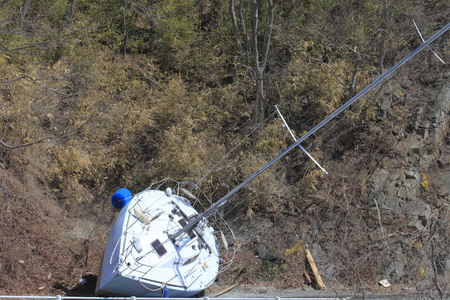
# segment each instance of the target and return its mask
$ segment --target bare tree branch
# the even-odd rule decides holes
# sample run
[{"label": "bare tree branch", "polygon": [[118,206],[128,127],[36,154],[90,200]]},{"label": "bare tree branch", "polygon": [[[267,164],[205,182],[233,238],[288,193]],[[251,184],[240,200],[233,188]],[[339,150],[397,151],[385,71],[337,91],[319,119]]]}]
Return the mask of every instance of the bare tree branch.
[{"label": "bare tree branch", "polygon": [[264,118],[264,104],[265,100],[264,91],[264,80],[266,76],[265,72],[269,54],[269,50],[273,28],[274,18],[274,10],[275,2],[272,0],[267,0],[268,8],[264,33],[264,38],[262,44],[262,51],[261,58],[258,46],[258,29],[263,0],[253,0],[253,13],[252,36],[252,47],[253,51],[254,67],[256,75],[256,98],[254,118],[254,123],[257,124],[261,123]]},{"label": "bare tree branch", "polygon": [[269,4],[268,12],[265,29],[264,36],[264,42],[262,54],[262,67],[265,68],[269,54],[269,50],[270,42],[273,30],[274,16],[274,6],[275,4],[273,0],[268,0],[268,6]]},{"label": "bare tree branch", "polygon": [[65,23],[65,27],[68,28],[69,28],[72,22],[73,17],[74,13],[75,3],[76,0],[68,0],[69,8],[66,13],[65,19],[66,17]]},{"label": "bare tree branch", "polygon": [[1,140],[0,141],[0,145],[8,149],[15,149],[22,148],[34,145],[40,143],[41,143],[47,140],[51,140],[60,139],[69,136],[73,135],[79,132],[93,119],[96,114],[92,114],[85,122],[78,127],[74,129],[57,136],[47,136],[37,140],[28,143],[16,145],[10,145]]},{"label": "bare tree branch", "polygon": [[53,139],[57,139],[59,137],[53,136],[48,136],[38,140],[28,143],[17,145],[9,145],[4,142],[1,139],[0,141],[0,145],[4,147],[4,148],[11,149],[23,148],[29,146],[43,142],[47,140]]},{"label": "bare tree branch", "polygon": [[30,76],[25,74],[25,75],[20,76],[5,83],[4,87],[0,89],[0,93],[4,92],[11,84],[19,80],[24,79],[29,82],[40,87],[50,91],[61,96],[66,97],[70,97],[75,95],[79,95],[80,93],[65,94],[42,84],[38,83],[38,79],[33,78]]},{"label": "bare tree branch", "polygon": [[24,0],[23,6],[21,8],[21,17],[23,21],[26,17],[26,15],[28,11],[31,1],[32,0]]},{"label": "bare tree branch", "polygon": [[34,84],[36,84],[36,79],[33,79],[31,76],[27,75],[23,75],[21,76],[20,76],[7,82],[1,90],[0,88],[0,93],[5,91],[10,85],[16,81],[23,79],[24,79]]},{"label": "bare tree branch", "polygon": [[234,38],[239,50],[242,52],[243,52],[242,42],[241,41],[239,37],[239,33],[237,20],[236,16],[234,0],[230,0],[230,10],[232,21],[232,25],[234,36]]}]

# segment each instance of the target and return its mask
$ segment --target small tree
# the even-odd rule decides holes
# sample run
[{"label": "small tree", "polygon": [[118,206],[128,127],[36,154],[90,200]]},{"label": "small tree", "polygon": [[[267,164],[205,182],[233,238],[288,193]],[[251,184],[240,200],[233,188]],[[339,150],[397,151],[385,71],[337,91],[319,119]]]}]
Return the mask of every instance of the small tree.
[{"label": "small tree", "polygon": [[[264,106],[267,95],[264,84],[266,77],[266,71],[269,55],[270,44],[272,36],[274,21],[274,10],[275,6],[278,1],[270,0],[266,0],[266,5],[264,5],[265,0],[253,0],[251,8],[252,15],[250,33],[248,33],[245,16],[246,12],[241,0],[238,6],[239,17],[240,23],[237,19],[234,0],[230,0],[230,12],[232,19],[232,25],[234,34],[234,38],[238,48],[247,59],[249,65],[253,72],[256,85],[256,96],[254,114],[253,120],[255,124],[261,123],[264,118]],[[265,23],[263,37],[261,43],[260,30],[260,21],[265,11]],[[245,43],[240,40],[244,37]]]}]

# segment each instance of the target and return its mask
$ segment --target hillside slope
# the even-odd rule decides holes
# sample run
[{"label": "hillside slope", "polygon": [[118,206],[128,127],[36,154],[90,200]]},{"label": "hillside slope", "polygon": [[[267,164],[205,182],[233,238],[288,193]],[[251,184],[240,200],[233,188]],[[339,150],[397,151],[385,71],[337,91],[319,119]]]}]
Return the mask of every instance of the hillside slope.
[{"label": "hillside slope", "polygon": [[[450,143],[449,119],[450,87],[448,83],[449,70],[434,63],[435,69],[422,70],[422,64],[412,63],[407,69],[383,87],[378,121],[361,130],[357,129],[329,145],[323,162],[330,174],[324,178],[313,196],[293,195],[293,211],[258,212],[250,219],[239,211],[230,218],[242,247],[232,268],[218,278],[218,284],[225,285],[239,282],[243,284],[270,285],[288,288],[303,286],[301,256],[284,257],[284,250],[290,248],[300,239],[310,248],[329,287],[360,289],[376,288],[378,280],[386,278],[393,283],[425,290],[435,290],[433,280],[437,274],[440,289],[448,292],[449,248],[450,193],[449,189]],[[99,195],[102,200],[95,204],[61,203],[52,193],[39,165],[31,161],[19,168],[2,169],[1,220],[1,294],[93,294],[93,285],[109,230],[116,214],[109,202],[109,194]],[[278,258],[271,261],[263,261],[254,254],[260,244],[275,253]],[[79,280],[84,277],[89,279],[87,284],[80,288]],[[431,78],[426,82],[420,82],[425,75]],[[435,274],[433,262],[438,269]]]},{"label": "hillside slope", "polygon": [[[279,104],[297,136],[311,128],[359,89],[419,45],[420,40],[409,19],[420,16],[423,32],[430,35],[448,21],[448,1],[382,1],[392,4],[392,25],[383,64],[377,46],[383,36],[382,2],[365,1],[360,5],[353,1],[315,2],[305,11],[283,3],[273,41],[265,122],[257,127],[252,122],[255,94],[252,73],[244,61],[250,52],[238,54],[227,15],[190,1],[163,1],[148,8],[151,14],[141,14],[133,7],[116,7],[105,2],[79,1],[71,27],[66,24],[65,3],[48,0],[41,7],[34,2],[28,19],[21,6],[4,0],[0,7],[3,19],[12,21],[1,24],[0,66],[3,73],[0,88],[0,294],[58,295],[92,295],[107,236],[118,212],[110,203],[111,194],[123,186],[136,192],[163,176],[192,181],[198,180],[222,158],[227,157],[202,184],[202,188],[217,200],[293,142],[272,106]],[[440,62],[430,51],[425,50],[304,144],[330,174],[325,175],[298,149],[260,176],[227,204],[224,215],[236,232],[236,240],[229,243],[238,250],[233,265],[220,276],[208,295],[236,283],[246,286],[270,286],[277,289],[308,289],[304,279],[304,253],[284,254],[301,240],[304,248],[309,248],[329,290],[344,290],[356,294],[379,289],[379,280],[386,279],[393,285],[388,291],[408,290],[423,295],[434,293],[444,298],[450,291],[450,66]],[[450,52],[449,31],[431,46],[446,61]],[[206,2],[218,8],[224,3]],[[359,58],[356,45],[363,49]],[[402,11],[402,5],[415,10]]]}]

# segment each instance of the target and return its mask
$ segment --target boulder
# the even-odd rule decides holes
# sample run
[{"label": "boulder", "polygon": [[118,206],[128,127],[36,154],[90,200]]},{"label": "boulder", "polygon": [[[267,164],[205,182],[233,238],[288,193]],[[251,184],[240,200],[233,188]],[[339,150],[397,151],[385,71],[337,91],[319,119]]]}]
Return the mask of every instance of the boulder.
[{"label": "boulder", "polygon": [[266,248],[263,244],[259,244],[257,247],[257,253],[260,258],[264,261],[268,261],[276,259],[277,257],[273,252]]},{"label": "boulder", "polygon": [[426,203],[420,200],[410,201],[406,202],[403,208],[403,213],[410,216],[411,222],[407,225],[411,228],[414,228],[420,231],[424,229],[428,222],[431,216],[431,207]]},{"label": "boulder", "polygon": [[402,252],[398,251],[392,253],[385,259],[389,260],[388,262],[389,266],[387,270],[385,275],[390,278],[393,282],[399,282],[404,273],[404,271],[406,264],[407,260],[405,256]]}]

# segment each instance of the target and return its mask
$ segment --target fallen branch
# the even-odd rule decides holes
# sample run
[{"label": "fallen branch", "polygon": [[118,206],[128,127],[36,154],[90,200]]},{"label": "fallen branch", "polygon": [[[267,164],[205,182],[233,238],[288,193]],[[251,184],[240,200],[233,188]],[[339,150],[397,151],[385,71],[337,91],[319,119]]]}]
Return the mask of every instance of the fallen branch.
[{"label": "fallen branch", "polygon": [[233,289],[239,285],[238,283],[235,284],[217,293],[210,297],[213,298],[217,297]]},{"label": "fallen branch", "polygon": [[314,279],[318,289],[325,289],[325,285],[324,284],[321,276],[317,268],[311,253],[309,249],[305,249],[306,257]]},{"label": "fallen branch", "polygon": [[55,139],[59,138],[60,137],[52,136],[48,136],[38,140],[28,143],[17,145],[9,145],[4,142],[1,139],[0,141],[0,145],[8,149],[14,149],[21,148],[33,145],[39,143],[40,143],[46,140]]},{"label": "fallen branch", "polygon": [[303,274],[304,277],[308,284],[312,284],[312,280],[308,273],[308,272],[305,271]]}]

